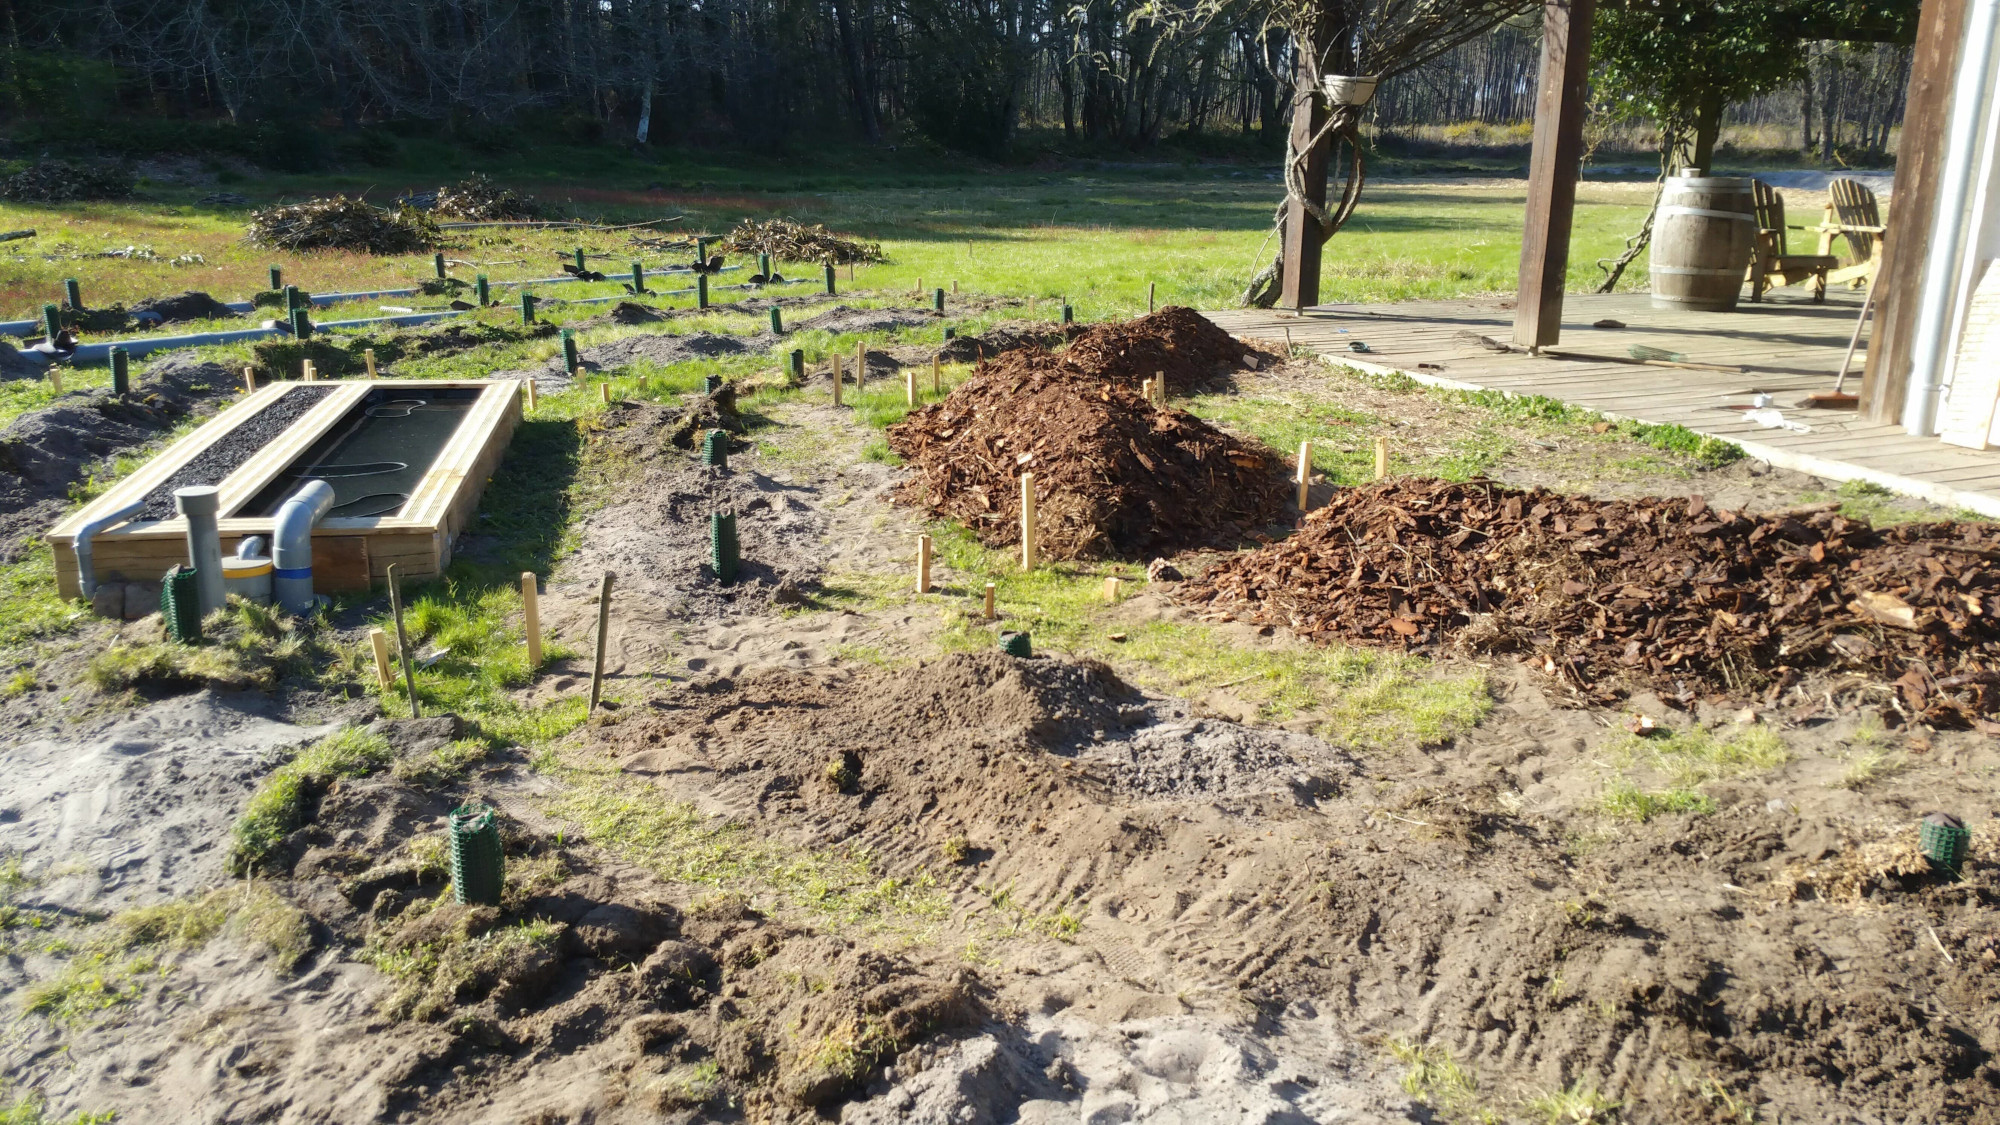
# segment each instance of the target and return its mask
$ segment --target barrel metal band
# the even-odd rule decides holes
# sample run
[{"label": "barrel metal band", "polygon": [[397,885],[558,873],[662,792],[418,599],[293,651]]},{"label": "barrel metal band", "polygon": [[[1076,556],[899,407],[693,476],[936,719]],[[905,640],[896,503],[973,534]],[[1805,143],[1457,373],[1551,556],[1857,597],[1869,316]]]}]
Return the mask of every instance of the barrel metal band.
[{"label": "barrel metal band", "polygon": [[1677,267],[1655,265],[1650,267],[1650,272],[1655,274],[1706,276],[1731,277],[1741,277],[1745,271],[1740,269],[1717,268]]},{"label": "barrel metal band", "polygon": [[1663,205],[1660,209],[1660,213],[1667,216],[1682,215],[1733,220],[1755,223],[1756,219],[1754,215],[1735,212],[1675,205]]}]

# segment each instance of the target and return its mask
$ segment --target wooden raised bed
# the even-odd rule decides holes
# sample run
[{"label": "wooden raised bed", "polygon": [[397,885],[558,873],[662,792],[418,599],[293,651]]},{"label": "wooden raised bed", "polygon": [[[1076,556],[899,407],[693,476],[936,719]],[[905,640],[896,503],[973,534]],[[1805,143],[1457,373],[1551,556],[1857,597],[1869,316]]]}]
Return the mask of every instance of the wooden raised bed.
[{"label": "wooden raised bed", "polygon": [[[469,520],[521,417],[519,380],[442,381],[381,379],[338,382],[335,390],[215,484],[220,490],[220,531],[226,555],[247,535],[271,536],[275,518],[236,514],[372,391],[408,387],[413,389],[474,388],[481,393],[398,512],[388,516],[324,518],[314,532],[314,584],[320,592],[363,591],[384,578],[388,566],[396,563],[400,580],[418,581],[439,575],[450,562],[453,539]],[[62,597],[80,597],[74,535],[88,521],[149,495],[188,462],[294,388],[316,384],[274,382],[259,389],[173,445],[47,533]],[[184,518],[128,522],[95,537],[92,550],[96,581],[156,581],[174,563],[188,561]]]}]

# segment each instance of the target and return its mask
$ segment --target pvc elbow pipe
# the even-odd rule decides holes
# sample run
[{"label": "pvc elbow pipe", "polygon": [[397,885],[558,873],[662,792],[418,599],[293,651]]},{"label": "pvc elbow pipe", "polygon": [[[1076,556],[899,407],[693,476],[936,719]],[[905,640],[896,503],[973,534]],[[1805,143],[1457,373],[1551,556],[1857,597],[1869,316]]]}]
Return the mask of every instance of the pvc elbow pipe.
[{"label": "pvc elbow pipe", "polygon": [[226,591],[222,570],[222,557],[218,527],[219,491],[215,486],[189,486],[174,491],[177,508],[186,519],[189,560],[196,573],[197,600],[203,617],[224,607]]},{"label": "pvc elbow pipe", "polygon": [[313,529],[333,504],[335,496],[332,486],[321,480],[310,480],[284,502],[277,515],[273,532],[274,549],[272,555],[275,598],[282,609],[293,614],[309,614],[315,607],[311,559],[311,537]]},{"label": "pvc elbow pipe", "polygon": [[261,536],[248,536],[240,541],[234,556],[240,559],[245,559],[262,557],[266,548],[265,539]]},{"label": "pvc elbow pipe", "polygon": [[96,535],[130,519],[143,509],[144,501],[134,501],[116,510],[87,522],[79,529],[74,538],[73,547],[78,569],[79,587],[82,597],[88,599],[93,595],[96,587],[92,554],[92,540]]}]

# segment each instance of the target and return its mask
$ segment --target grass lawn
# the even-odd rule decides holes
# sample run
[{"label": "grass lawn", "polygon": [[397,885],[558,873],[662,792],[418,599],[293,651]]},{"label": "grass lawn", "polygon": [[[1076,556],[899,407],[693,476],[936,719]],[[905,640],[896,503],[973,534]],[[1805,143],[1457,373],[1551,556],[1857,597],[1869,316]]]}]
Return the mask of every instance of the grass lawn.
[{"label": "grass lawn", "polygon": [[[681,215],[674,228],[720,234],[741,218],[781,216],[816,222],[883,245],[889,263],[860,269],[855,287],[890,290],[958,284],[971,292],[1070,298],[1080,319],[1094,320],[1144,311],[1149,283],[1157,284],[1159,302],[1218,308],[1232,305],[1251,274],[1278,252],[1269,221],[1280,194],[1273,175],[1254,165],[1164,165],[1083,172],[846,165],[819,174],[747,159],[725,164],[644,164],[586,149],[566,164],[558,152],[486,170],[562,211],[617,222]],[[266,287],[268,265],[281,265],[287,281],[319,293],[405,286],[432,274],[429,254],[386,259],[348,253],[278,254],[243,242],[252,206],[345,190],[378,199],[459,174],[464,170],[271,177],[229,185],[253,201],[250,207],[201,205],[215,185],[141,183],[142,200],[101,204],[0,205],[0,228],[36,228],[40,237],[0,246],[0,319],[33,318],[43,302],[60,300],[62,278],[79,278],[87,305],[99,307],[200,288],[223,300],[238,300]],[[1510,180],[1447,183],[1374,183],[1353,222],[1327,246],[1323,295],[1328,301],[1381,301],[1513,290],[1526,184]],[[559,256],[577,246],[609,256],[592,264],[610,274],[638,256],[651,267],[671,260],[665,252],[634,252],[623,233],[482,230],[453,233],[447,256],[480,264],[453,269],[463,279],[483,270],[495,281],[553,276]],[[1646,185],[1584,184],[1576,218],[1570,275],[1580,286],[1597,277],[1592,261],[1614,253],[1644,215]],[[616,284],[551,286],[544,295],[585,296],[620,292]],[[601,165],[583,188],[573,169]],[[413,307],[442,305],[440,298],[391,301]],[[372,316],[375,301],[339,313]]]}]

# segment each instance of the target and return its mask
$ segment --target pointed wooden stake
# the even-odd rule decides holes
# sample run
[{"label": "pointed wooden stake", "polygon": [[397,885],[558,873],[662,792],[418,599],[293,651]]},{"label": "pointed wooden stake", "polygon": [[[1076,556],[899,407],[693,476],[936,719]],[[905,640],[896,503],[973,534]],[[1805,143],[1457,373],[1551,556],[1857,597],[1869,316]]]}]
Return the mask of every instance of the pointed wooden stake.
[{"label": "pointed wooden stake", "polygon": [[1036,500],[1033,487],[1034,473],[1024,473],[1021,478],[1021,530],[1022,566],[1024,570],[1032,570],[1036,566],[1037,558],[1036,515]]},{"label": "pointed wooden stake", "polygon": [[984,585],[984,602],[983,613],[984,619],[990,621],[996,619],[996,583],[989,582]]},{"label": "pointed wooden stake", "polygon": [[539,619],[538,585],[536,575],[532,572],[523,572],[520,577],[524,626],[529,669],[531,673],[539,669],[543,659],[542,637]]},{"label": "pointed wooden stake", "polygon": [[374,661],[380,687],[386,692],[392,685],[392,674],[387,636],[386,632],[380,628],[370,628],[369,637],[373,651]]},{"label": "pointed wooden stake", "polygon": [[1389,448],[1386,436],[1378,436],[1375,440],[1375,479],[1380,480],[1386,478],[1389,473]]},{"label": "pointed wooden stake", "polygon": [[933,546],[931,536],[927,534],[920,534],[918,538],[917,569],[917,592],[926,595],[931,589],[931,576]]},{"label": "pointed wooden stake", "polygon": [[1297,491],[1297,506],[1302,513],[1308,510],[1312,457],[1312,444],[1310,440],[1301,441],[1299,451],[1296,477]]}]

